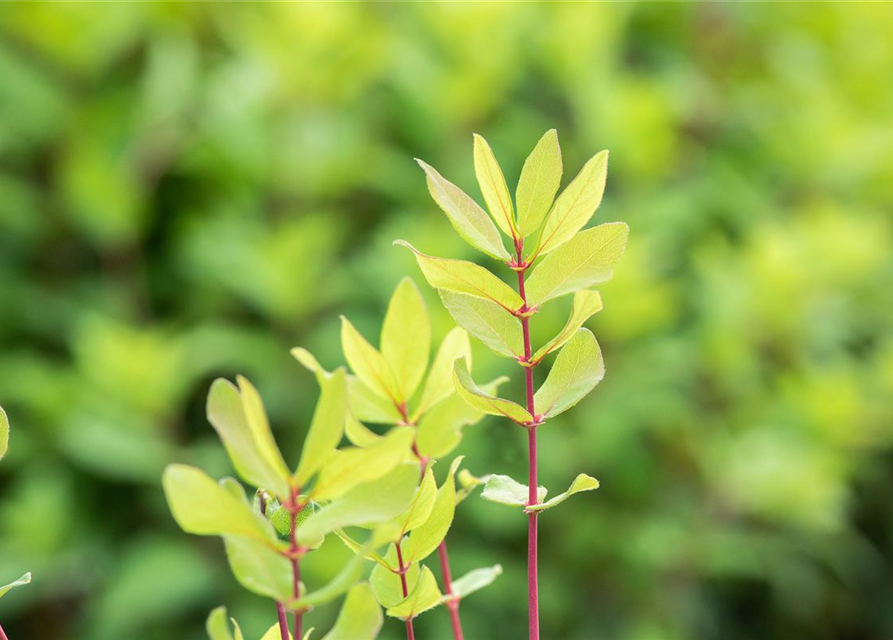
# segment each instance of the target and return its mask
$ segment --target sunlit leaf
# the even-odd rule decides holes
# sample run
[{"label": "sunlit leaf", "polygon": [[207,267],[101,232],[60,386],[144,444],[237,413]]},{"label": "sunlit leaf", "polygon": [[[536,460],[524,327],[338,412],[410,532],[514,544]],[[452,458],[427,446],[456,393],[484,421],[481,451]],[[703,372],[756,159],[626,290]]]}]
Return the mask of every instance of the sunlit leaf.
[{"label": "sunlit leaf", "polygon": [[226,607],[221,606],[214,609],[209,615],[206,622],[206,630],[210,640],[233,640],[233,636],[230,630],[230,625]]},{"label": "sunlit leaf", "polygon": [[359,447],[368,447],[376,444],[380,441],[382,437],[369,429],[353,416],[352,412],[348,412],[345,419],[345,434],[348,440],[353,444]]},{"label": "sunlit leaf", "polygon": [[400,527],[392,522],[386,522],[381,524],[374,526],[367,542],[361,544],[352,538],[342,530],[336,530],[335,534],[349,549],[367,559],[380,564],[388,570],[392,567],[384,558],[374,550],[384,544],[394,540],[399,536]]},{"label": "sunlit leaf", "polygon": [[487,141],[478,134],[474,134],[474,163],[476,176],[483,196],[489,210],[499,228],[508,236],[516,237],[514,216],[511,198],[503,173]]},{"label": "sunlit leaf", "polygon": [[403,401],[394,372],[382,354],[363,337],[346,317],[342,316],[342,329],[341,333],[342,347],[346,361],[352,370],[363,383],[380,396],[398,405]]},{"label": "sunlit leaf", "polygon": [[424,524],[433,509],[437,494],[437,488],[431,464],[429,465],[412,502],[407,510],[397,518],[396,522],[400,528],[400,539],[406,533]]},{"label": "sunlit leaf", "polygon": [[387,609],[387,616],[396,617],[403,619],[413,618],[441,603],[442,597],[433,574],[428,567],[422,567],[421,572],[415,586],[407,598]]},{"label": "sunlit leaf", "polygon": [[380,339],[381,353],[395,375],[400,399],[407,400],[413,396],[426,371],[431,347],[431,324],[421,295],[413,280],[407,277],[400,282],[391,298],[384,320]]},{"label": "sunlit leaf", "polygon": [[292,597],[293,581],[291,562],[277,551],[254,539],[238,536],[223,536],[228,560],[233,574],[242,586],[253,593],[280,601],[286,601]]},{"label": "sunlit leaf", "polygon": [[605,370],[601,351],[595,337],[588,329],[580,328],[567,343],[557,357],[544,383],[534,396],[534,405],[538,413],[548,417],[554,417],[575,405],[593,389],[603,378]]},{"label": "sunlit leaf", "polygon": [[[282,631],[278,622],[271,626],[261,638],[261,640],[281,640],[282,636]],[[314,628],[310,628],[304,635],[303,640],[309,640],[310,634],[313,632]],[[292,634],[289,632],[287,638],[292,639],[293,638]]]},{"label": "sunlit leaf", "polygon": [[503,570],[501,565],[498,564],[491,567],[479,568],[473,570],[452,582],[452,594],[443,596],[445,601],[451,598],[463,599],[469,595],[492,584],[498,576],[502,574]]},{"label": "sunlit leaf", "polygon": [[426,173],[429,192],[434,200],[446,214],[459,235],[471,245],[494,258],[508,261],[512,258],[505,248],[499,232],[486,212],[470,197],[455,185],[443,178],[434,168],[417,158],[416,161]]},{"label": "sunlit leaf", "polygon": [[339,368],[330,377],[319,380],[321,391],[303,447],[299,464],[295,473],[294,480],[298,486],[303,486],[328,460],[334,452],[342,437],[347,411],[347,389],[344,369]]},{"label": "sunlit leaf", "polygon": [[455,392],[452,377],[453,364],[457,358],[464,357],[471,364],[471,348],[467,331],[455,326],[446,336],[440,346],[430,369],[419,404],[413,415],[413,420],[416,420],[430,408]]},{"label": "sunlit leaf", "polygon": [[431,511],[426,521],[412,533],[407,545],[405,553],[407,562],[412,563],[417,563],[423,560],[437,548],[445,537],[452,523],[457,503],[454,478],[457,469],[464,456],[460,456],[453,460],[448,475],[439,489]]},{"label": "sunlit leaf", "polygon": [[578,233],[557,251],[547,256],[533,269],[526,287],[528,306],[537,307],[551,299],[605,282],[613,276],[613,266],[620,258],[625,248],[629,230],[625,223],[606,223]]},{"label": "sunlit leaf", "polygon": [[499,355],[515,358],[523,357],[523,346],[522,329],[520,321],[501,306],[488,300],[449,291],[441,290],[440,295],[444,305],[458,325],[465,329]]},{"label": "sunlit leaf", "polygon": [[334,627],[321,640],[372,640],[376,638],[384,622],[384,618],[370,586],[365,583],[359,583],[350,590],[339,614]]},{"label": "sunlit leaf", "polygon": [[241,397],[244,414],[254,438],[254,441],[263,460],[281,477],[288,477],[289,471],[287,466],[273,436],[264,406],[257,390],[244,376],[237,376],[237,382]]},{"label": "sunlit leaf", "polygon": [[9,433],[9,424],[7,416],[2,407],[0,407],[0,461],[4,457],[8,449]]},{"label": "sunlit leaf", "polygon": [[579,474],[573,481],[568,490],[558,495],[543,503],[527,507],[527,511],[541,511],[552,508],[563,502],[571,496],[582,491],[590,491],[599,488],[599,480],[585,474]]},{"label": "sunlit leaf", "polygon": [[[406,597],[403,592],[402,581],[399,574],[387,567],[391,566],[395,569],[399,566],[395,546],[391,543],[385,556],[386,565],[376,565],[370,576],[370,583],[378,602],[385,608],[389,608],[403,601]],[[411,592],[417,584],[422,569],[418,563],[412,564],[404,563],[407,594]]]},{"label": "sunlit leaf", "polygon": [[516,191],[517,217],[517,225],[522,237],[529,236],[539,228],[552,205],[561,181],[563,167],[560,147],[556,129],[551,129],[544,134],[524,163]]},{"label": "sunlit leaf", "polygon": [[359,554],[352,557],[335,577],[324,586],[299,598],[294,604],[295,607],[315,607],[332,601],[350,589],[357,581],[363,573],[364,554]]},{"label": "sunlit leaf", "polygon": [[462,469],[457,476],[461,489],[457,492],[456,499],[457,504],[462,502],[466,498],[478,487],[486,484],[490,476],[479,477],[474,475],[467,469]]},{"label": "sunlit leaf", "polygon": [[491,395],[477,385],[472,379],[464,360],[460,359],[454,364],[454,380],[457,392],[464,401],[473,407],[487,414],[505,416],[519,423],[533,422],[533,418],[527,410],[514,402]]},{"label": "sunlit leaf", "polygon": [[550,352],[561,348],[591,316],[600,311],[603,307],[601,296],[598,291],[584,289],[575,293],[571,313],[566,324],[560,332],[533,355],[532,362],[537,363]]},{"label": "sunlit leaf", "polygon": [[[416,445],[421,454],[430,458],[439,458],[448,454],[456,448],[461,441],[463,428],[478,423],[486,413],[469,405],[459,395],[455,394],[438,404],[422,416],[416,430]],[[482,390],[489,395],[497,393],[499,386],[507,380],[504,376],[480,386]]]},{"label": "sunlit leaf", "polygon": [[26,573],[18,579],[6,585],[0,587],[0,598],[1,598],[12,589],[29,584],[31,581],[32,577],[30,572]]},{"label": "sunlit leaf", "polygon": [[[511,506],[527,506],[529,499],[529,493],[528,486],[519,483],[506,475],[490,475],[481,496],[485,500]],[[538,486],[537,491],[537,502],[542,502],[548,493],[546,487]]]}]

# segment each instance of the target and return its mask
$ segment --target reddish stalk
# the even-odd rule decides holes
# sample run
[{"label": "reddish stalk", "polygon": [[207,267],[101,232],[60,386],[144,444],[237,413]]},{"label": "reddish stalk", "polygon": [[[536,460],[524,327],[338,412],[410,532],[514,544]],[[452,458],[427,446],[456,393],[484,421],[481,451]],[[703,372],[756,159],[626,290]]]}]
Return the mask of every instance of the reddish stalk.
[{"label": "reddish stalk", "polygon": [[[404,598],[408,597],[408,587],[406,577],[406,569],[404,565],[400,542],[397,542],[395,546],[398,560],[398,568],[401,581],[402,591]],[[412,616],[406,619],[407,640],[414,640],[414,631],[412,621]]]},{"label": "reddish stalk", "polygon": [[8,639],[1,625],[0,627],[0,640],[8,640]]},{"label": "reddish stalk", "polygon": [[443,577],[444,587],[447,596],[446,605],[449,611],[453,633],[455,640],[462,640],[464,638],[459,615],[459,608],[460,600],[448,597],[452,595],[452,582],[447,549],[445,540],[441,542],[438,550],[440,563]]},{"label": "reddish stalk", "polygon": [[[300,598],[300,571],[299,560],[301,549],[297,543],[296,534],[297,517],[304,505],[299,503],[298,499],[299,495],[299,490],[293,490],[291,499],[288,506],[291,514],[291,522],[290,541],[291,545],[289,551],[293,573],[293,594],[295,599]],[[303,610],[294,610],[294,632],[293,636],[294,640],[299,640],[302,638],[303,620]],[[284,640],[287,638],[287,631],[284,636]]]},{"label": "reddish stalk", "polygon": [[[280,630],[281,640],[289,640],[288,623],[285,608],[282,602],[277,601],[276,604],[277,616]],[[266,510],[266,500],[264,492],[262,490],[258,492],[260,514],[265,516]],[[0,640],[6,640],[1,633],[0,635]]]}]

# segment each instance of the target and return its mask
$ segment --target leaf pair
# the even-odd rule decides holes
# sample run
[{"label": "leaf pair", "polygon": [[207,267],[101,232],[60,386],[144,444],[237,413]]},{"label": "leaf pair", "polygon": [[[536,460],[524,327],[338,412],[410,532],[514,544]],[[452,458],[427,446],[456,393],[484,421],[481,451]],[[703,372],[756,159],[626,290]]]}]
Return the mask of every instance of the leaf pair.
[{"label": "leaf pair", "polygon": [[576,493],[593,490],[599,487],[599,481],[585,474],[579,474],[566,491],[545,502],[544,501],[548,490],[544,487],[537,487],[537,504],[530,506],[529,487],[521,484],[504,475],[493,475],[489,477],[481,497],[486,500],[506,505],[523,507],[527,512],[537,512],[549,509],[563,502]]}]

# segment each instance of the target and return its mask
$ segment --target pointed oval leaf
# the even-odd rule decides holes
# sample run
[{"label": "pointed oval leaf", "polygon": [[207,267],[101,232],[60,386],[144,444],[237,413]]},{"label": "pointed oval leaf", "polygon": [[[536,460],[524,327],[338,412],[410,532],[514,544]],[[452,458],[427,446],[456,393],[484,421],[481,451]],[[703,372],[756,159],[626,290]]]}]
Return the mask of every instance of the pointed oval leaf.
[{"label": "pointed oval leaf", "polygon": [[600,311],[603,307],[601,296],[598,291],[584,289],[575,293],[570,316],[564,327],[558,334],[542,347],[536,351],[532,359],[534,364],[538,363],[549,353],[561,348],[591,316]]},{"label": "pointed oval leaf", "polygon": [[589,160],[574,179],[559,196],[547,218],[540,237],[539,247],[534,255],[545,255],[569,240],[589,221],[601,202],[605,187],[608,158],[608,151],[604,150]]},{"label": "pointed oval leaf", "polygon": [[[261,638],[261,640],[282,640],[282,631],[278,622],[272,625]],[[311,627],[304,635],[303,640],[308,640],[315,628]],[[294,639],[290,632],[286,635],[289,640]]]},{"label": "pointed oval leaf", "polygon": [[267,415],[261,398],[255,387],[244,377],[240,375],[237,378],[244,414],[259,452],[264,461],[281,477],[288,477],[289,471],[272,433]]},{"label": "pointed oval leaf", "polygon": [[543,503],[527,507],[527,511],[532,512],[544,511],[558,505],[563,502],[571,496],[579,492],[595,490],[599,487],[599,480],[585,474],[579,474],[572,483],[568,490],[558,495]]},{"label": "pointed oval leaf", "polygon": [[[529,499],[529,493],[528,486],[520,484],[508,476],[494,474],[489,477],[481,496],[485,500],[510,506],[527,506]],[[547,494],[547,488],[538,485],[537,490],[537,502],[542,502]]]},{"label": "pointed oval leaf", "polygon": [[384,622],[384,618],[370,586],[366,583],[359,583],[351,589],[344,603],[333,628],[322,640],[375,640]]},{"label": "pointed oval leaf", "polygon": [[437,488],[431,464],[429,465],[424,475],[418,490],[412,502],[407,510],[397,518],[397,523],[400,528],[398,539],[402,539],[403,535],[425,523],[429,517],[437,496]]},{"label": "pointed oval leaf", "polygon": [[384,356],[363,337],[346,317],[342,316],[342,328],[341,335],[343,352],[346,360],[351,369],[364,384],[381,397],[389,400],[398,406],[403,400],[393,369]]},{"label": "pointed oval leaf", "polygon": [[458,359],[454,366],[454,380],[458,395],[468,404],[484,413],[506,417],[518,423],[528,423],[533,421],[533,417],[521,406],[511,401],[493,396],[485,391],[474,382],[463,359]]},{"label": "pointed oval leaf", "polygon": [[426,279],[430,285],[438,289],[462,293],[494,302],[508,311],[513,312],[521,308],[523,301],[511,287],[485,268],[471,262],[430,256],[417,251],[410,243],[396,239],[395,244],[406,247],[415,253],[417,261]]},{"label": "pointed oval leaf", "polygon": [[446,536],[453,521],[456,503],[456,495],[454,478],[457,469],[464,456],[460,456],[453,460],[447,477],[437,492],[436,499],[427,520],[412,533],[405,551],[407,562],[411,564],[420,562],[430,555],[440,544]]},{"label": "pointed oval leaf", "polygon": [[474,162],[476,176],[484,199],[490,212],[500,229],[508,236],[515,238],[517,234],[511,198],[503,173],[490,146],[485,139],[478,134],[474,134]]},{"label": "pointed oval leaf", "polygon": [[382,437],[365,426],[350,412],[347,413],[345,424],[345,434],[348,440],[357,447],[368,447],[379,443]]},{"label": "pointed oval leaf", "polygon": [[419,578],[414,588],[404,600],[387,609],[388,616],[404,619],[413,618],[430,609],[435,607],[442,602],[442,597],[434,575],[428,567],[422,567]]},{"label": "pointed oval leaf", "polygon": [[507,261],[511,261],[511,256],[506,250],[499,232],[486,212],[470,197],[455,185],[445,179],[431,166],[420,160],[415,160],[427,174],[427,184],[431,196],[448,217],[453,227],[462,238],[472,246],[494,258]]},{"label": "pointed oval leaf", "polygon": [[[375,566],[370,576],[370,583],[379,604],[386,608],[396,605],[407,597],[403,591],[402,581],[396,570],[399,565],[395,547],[392,542],[385,555],[385,564]],[[407,588],[407,594],[413,591],[418,581],[421,571],[419,564],[404,563]]]},{"label": "pointed oval leaf", "polygon": [[521,324],[517,318],[500,306],[487,300],[448,291],[439,291],[444,305],[457,324],[469,332],[496,353],[500,355],[517,359],[523,356],[523,341]]},{"label": "pointed oval leaf", "polygon": [[453,594],[445,596],[445,601],[452,598],[461,600],[471,594],[492,584],[498,576],[502,574],[503,570],[501,565],[498,564],[491,567],[479,568],[471,571],[462,577],[455,580],[452,585]]},{"label": "pointed oval leaf", "polygon": [[293,605],[299,608],[316,607],[330,602],[349,590],[363,574],[363,563],[365,559],[364,554],[357,554],[351,558],[338,574],[323,587],[301,597]]},{"label": "pointed oval leaf", "polygon": [[2,407],[0,407],[0,461],[4,457],[8,449],[9,431],[9,422],[6,414]]},{"label": "pointed oval leaf", "polygon": [[405,277],[397,287],[390,301],[383,324],[380,343],[382,355],[395,375],[400,397],[405,400],[413,396],[426,371],[431,347],[431,327],[429,317],[422,296],[412,279]]},{"label": "pointed oval leaf", "polygon": [[210,640],[233,640],[233,636],[230,630],[230,625],[227,613],[226,607],[220,606],[213,610],[209,615],[206,622],[206,630]]},{"label": "pointed oval leaf", "polygon": [[238,536],[223,536],[228,561],[233,574],[242,586],[253,593],[279,601],[288,601],[293,595],[293,579],[291,562],[279,552],[254,539]]},{"label": "pointed oval leaf", "polygon": [[527,237],[539,229],[546,215],[552,206],[557,191],[560,185],[563,170],[561,152],[556,129],[551,129],[544,134],[524,163],[520,176],[516,192],[517,216],[517,225],[522,237]]},{"label": "pointed oval leaf", "polygon": [[624,252],[628,236],[628,226],[624,223],[606,223],[581,232],[555,252],[546,257],[533,270],[526,286],[528,306],[534,308],[551,299],[608,281],[613,276],[613,267]]},{"label": "pointed oval leaf", "polygon": [[558,355],[543,385],[535,394],[534,404],[544,417],[554,417],[574,406],[594,388],[602,379],[605,371],[601,350],[593,334],[587,329],[581,328],[573,336]]},{"label": "pointed oval leaf", "polygon": [[347,392],[345,372],[340,368],[329,377],[320,380],[321,393],[303,447],[299,464],[295,473],[295,484],[303,487],[333,454],[342,437],[347,411]]},{"label": "pointed oval leaf", "polygon": [[428,375],[418,407],[413,414],[413,422],[417,421],[426,411],[454,393],[454,387],[452,379],[452,372],[453,364],[457,358],[464,357],[470,364],[471,360],[471,348],[468,333],[460,327],[454,327],[444,339],[439,348]]},{"label": "pointed oval leaf", "polygon": [[1,598],[12,589],[29,584],[30,584],[32,577],[31,572],[26,573],[18,579],[6,585],[0,587],[0,598]]}]

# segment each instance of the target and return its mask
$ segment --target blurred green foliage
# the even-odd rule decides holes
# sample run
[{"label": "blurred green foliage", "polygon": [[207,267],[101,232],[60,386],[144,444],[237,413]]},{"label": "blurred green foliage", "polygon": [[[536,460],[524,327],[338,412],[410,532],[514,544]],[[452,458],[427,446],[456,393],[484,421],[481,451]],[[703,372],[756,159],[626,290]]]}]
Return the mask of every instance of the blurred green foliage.
[{"label": "blurred green foliage", "polygon": [[[475,196],[469,149],[473,130],[487,134],[511,183],[543,130],[559,128],[567,167],[578,167],[599,148],[612,150],[607,192],[596,221],[625,220],[632,228],[630,245],[614,280],[602,289],[606,308],[590,322],[606,353],[607,377],[585,403],[541,431],[541,482],[557,491],[580,469],[599,477],[602,489],[578,498],[577,509],[549,512],[540,524],[542,630],[545,638],[651,640],[778,638],[874,638],[893,635],[893,454],[893,153],[893,15],[884,4],[420,4],[6,3],[0,13],[0,396],[13,424],[13,445],[0,470],[0,583],[32,570],[35,582],[3,599],[2,622],[12,640],[199,639],[207,612],[225,601],[251,637],[268,628],[273,610],[230,580],[217,542],[183,536],[167,513],[158,478],[167,461],[195,463],[218,476],[230,472],[202,411],[209,380],[241,371],[257,382],[285,450],[298,446],[317,388],[287,352],[299,343],[330,367],[340,363],[337,314],[348,313],[362,332],[373,334],[400,275],[419,277],[410,253],[390,246],[400,236],[428,253],[475,258],[431,201],[413,157],[422,157]],[[525,633],[524,526],[516,514],[476,499],[464,502],[449,540],[454,573],[501,562],[506,574],[461,610],[469,639],[519,638]],[[493,418],[470,430],[460,449],[470,470],[524,476],[524,434]],[[336,542],[325,545],[305,569],[308,580],[325,581],[349,553]],[[568,311],[559,304],[534,322],[534,344],[557,331]],[[449,638],[447,617],[438,611],[417,621],[419,638]],[[476,368],[483,379],[505,373],[504,363],[476,345]],[[424,288],[438,341],[451,326],[433,293]],[[322,610],[308,615],[308,626],[331,624]],[[401,625],[388,624],[382,638],[401,638]]]}]

